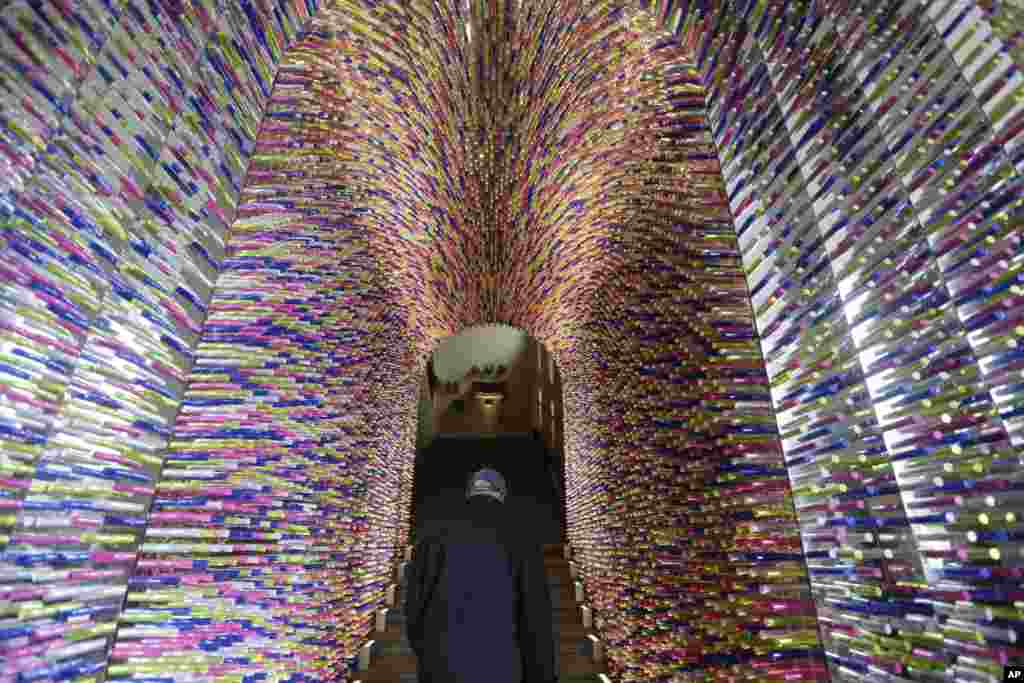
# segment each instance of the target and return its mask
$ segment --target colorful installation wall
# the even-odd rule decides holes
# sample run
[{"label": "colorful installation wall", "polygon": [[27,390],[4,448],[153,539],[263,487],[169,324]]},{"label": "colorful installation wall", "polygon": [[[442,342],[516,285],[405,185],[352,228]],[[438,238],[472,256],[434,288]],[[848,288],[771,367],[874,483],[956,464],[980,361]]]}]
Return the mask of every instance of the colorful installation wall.
[{"label": "colorful installation wall", "polygon": [[[279,62],[316,10],[315,2],[39,2],[4,2],[0,11],[2,175],[2,424],[0,680],[86,681],[134,676],[137,680],[237,680],[245,671],[294,670],[296,679],[314,680],[319,661],[335,656],[315,644],[326,637],[314,620],[321,608],[298,598],[334,578],[305,555],[314,529],[320,524],[315,480],[295,482],[297,469],[314,461],[316,445],[284,421],[267,427],[228,407],[240,392],[259,392],[264,378],[290,421],[317,410],[289,397],[288,377],[261,377],[247,386],[240,355],[218,361],[216,322],[197,358],[214,284],[223,288],[228,236]],[[219,314],[230,318],[231,287]]]},{"label": "colorful installation wall", "polygon": [[[434,210],[460,217],[450,236],[424,245],[418,202],[447,162],[422,150],[455,138],[463,113],[444,109],[454,87],[436,67],[453,53],[434,36],[437,26],[402,6],[396,15],[374,5],[210,2],[19,2],[3,4],[4,242],[3,448],[2,452],[2,680],[345,680],[370,629],[398,550],[408,537],[415,407],[412,365],[466,322],[481,320],[478,289],[467,285],[484,241],[453,177]],[[380,70],[381,37],[390,31],[407,72],[433,73],[425,82]],[[412,280],[433,269],[459,279],[435,278],[427,294]],[[403,96],[418,109],[398,109]]]},{"label": "colorful installation wall", "polygon": [[555,353],[564,382],[569,533],[617,680],[826,681],[1000,680],[1003,663],[1020,663],[1022,386],[1022,54],[1023,9],[1015,2],[583,2],[551,0],[474,3],[265,0],[16,0],[0,4],[0,184],[4,242],[0,255],[0,681],[346,681],[408,531],[418,378],[438,341],[476,324],[500,321],[523,328]]},{"label": "colorful installation wall", "polygon": [[708,94],[708,122],[718,150],[762,346],[823,640],[834,680],[999,680],[1004,664],[1021,662],[1019,594],[1024,559],[1018,550],[1022,428],[1019,342],[1022,334],[1022,144],[1021,7],[1013,3],[739,3],[710,8],[694,2],[651,7],[695,53]]},{"label": "colorful installation wall", "polygon": [[565,412],[569,533],[608,651],[609,668],[616,680],[828,680],[789,482],[772,410],[771,396],[728,204],[705,111],[706,89],[685,45],[663,39],[646,47],[660,58],[641,74],[642,133],[631,137],[624,151],[641,159],[620,181],[617,197],[627,208],[602,245],[608,257],[585,317],[582,349],[560,355],[566,390]]}]

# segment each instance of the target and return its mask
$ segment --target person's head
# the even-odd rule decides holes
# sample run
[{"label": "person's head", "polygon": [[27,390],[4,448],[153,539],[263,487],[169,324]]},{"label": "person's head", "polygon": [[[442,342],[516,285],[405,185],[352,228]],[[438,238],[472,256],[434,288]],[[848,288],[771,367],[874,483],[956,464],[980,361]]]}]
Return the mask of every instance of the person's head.
[{"label": "person's head", "polygon": [[469,480],[466,495],[468,499],[478,496],[485,496],[504,503],[508,490],[507,485],[503,476],[495,470],[488,468],[484,468],[474,473]]}]

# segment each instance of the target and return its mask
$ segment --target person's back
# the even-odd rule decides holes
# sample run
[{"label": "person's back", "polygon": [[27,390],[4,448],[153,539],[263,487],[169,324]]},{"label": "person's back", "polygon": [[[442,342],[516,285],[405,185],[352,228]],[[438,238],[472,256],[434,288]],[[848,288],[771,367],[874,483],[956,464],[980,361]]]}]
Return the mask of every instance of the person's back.
[{"label": "person's back", "polygon": [[408,571],[408,591],[406,609],[408,635],[419,662],[421,683],[549,683],[556,680],[551,605],[540,547],[521,535],[503,508],[504,491],[501,496],[471,495],[465,505],[465,512],[424,535],[417,544]]}]

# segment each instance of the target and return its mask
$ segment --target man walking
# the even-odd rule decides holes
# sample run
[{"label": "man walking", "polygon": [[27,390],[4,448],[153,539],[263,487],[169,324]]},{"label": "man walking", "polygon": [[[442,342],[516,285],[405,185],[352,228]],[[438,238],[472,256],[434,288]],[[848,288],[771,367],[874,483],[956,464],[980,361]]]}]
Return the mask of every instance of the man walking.
[{"label": "man walking", "polygon": [[502,475],[493,469],[482,469],[470,477],[463,513],[427,532],[417,543],[407,573],[406,620],[409,640],[418,659],[419,683],[552,683],[557,682],[551,604],[541,547],[528,536],[530,529],[517,529],[504,506],[508,488]]}]

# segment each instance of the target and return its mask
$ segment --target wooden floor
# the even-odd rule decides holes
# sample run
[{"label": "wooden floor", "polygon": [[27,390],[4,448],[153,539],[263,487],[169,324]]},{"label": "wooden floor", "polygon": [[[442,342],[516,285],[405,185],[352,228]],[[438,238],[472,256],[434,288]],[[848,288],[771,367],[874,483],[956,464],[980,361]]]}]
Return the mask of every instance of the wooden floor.
[{"label": "wooden floor", "polygon": [[[544,545],[546,569],[551,593],[553,612],[552,617],[557,646],[560,683],[598,683],[597,674],[603,672],[594,662],[590,655],[588,635],[596,632],[583,628],[579,606],[576,602],[569,565],[564,555],[564,546],[559,544]],[[416,683],[416,660],[405,635],[403,610],[405,589],[403,581],[396,595],[396,606],[388,611],[387,628],[374,634],[375,645],[369,668],[356,674],[354,679],[363,683]]]}]

